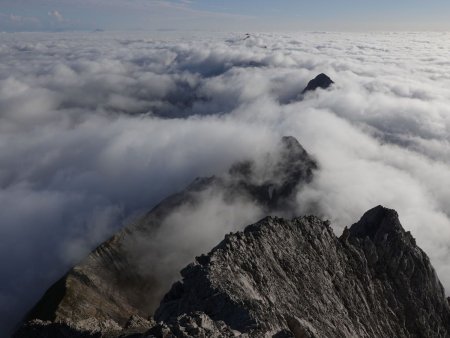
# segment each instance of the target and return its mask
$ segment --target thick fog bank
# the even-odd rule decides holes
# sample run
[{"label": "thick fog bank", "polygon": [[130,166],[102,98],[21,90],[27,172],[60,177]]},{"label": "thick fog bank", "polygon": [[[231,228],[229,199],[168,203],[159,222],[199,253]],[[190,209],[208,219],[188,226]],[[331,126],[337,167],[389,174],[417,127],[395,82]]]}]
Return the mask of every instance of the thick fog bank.
[{"label": "thick fog bank", "polygon": [[[297,194],[297,214],[313,212],[331,220],[337,233],[354,222],[369,208],[381,204],[397,210],[403,223],[430,257],[446,289],[450,289],[450,91],[449,33],[354,34],[312,33],[286,35],[256,34],[244,40],[245,36],[238,34],[217,37],[165,38],[144,34],[23,34],[0,34],[0,259],[2,274],[0,285],[0,332],[9,329],[57,277],[115,231],[171,193],[181,189],[196,177],[223,173],[236,161],[248,158],[260,159],[273,150],[282,135],[293,135],[318,160],[320,167],[313,182]],[[189,215],[175,214],[165,222],[166,241],[177,241],[170,229],[179,229],[180,220],[190,223],[180,234],[193,241],[183,243],[183,251],[192,252],[189,243],[206,247],[219,241],[224,233],[218,227],[235,230],[260,214],[260,210],[223,205],[220,192],[204,204],[217,223],[209,233],[198,212]],[[309,93],[301,100],[300,93],[310,79],[323,71],[335,81],[333,88]]]}]

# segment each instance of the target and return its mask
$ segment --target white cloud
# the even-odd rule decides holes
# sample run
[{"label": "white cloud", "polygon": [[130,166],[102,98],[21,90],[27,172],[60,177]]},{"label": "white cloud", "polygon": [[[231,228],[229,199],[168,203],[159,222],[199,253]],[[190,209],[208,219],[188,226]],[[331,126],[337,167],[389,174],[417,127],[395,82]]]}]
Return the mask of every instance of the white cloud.
[{"label": "white cloud", "polygon": [[36,28],[40,27],[41,23],[39,19],[37,18],[38,17],[17,15],[12,13],[8,14],[0,12],[0,28],[4,28],[11,27],[15,29],[20,29],[27,26]]},{"label": "white cloud", "polygon": [[58,22],[61,23],[65,21],[65,20],[62,14],[57,10],[53,10],[49,12],[48,11],[48,15],[53,18]]},{"label": "white cloud", "polygon": [[[236,160],[263,154],[283,135],[294,135],[319,161],[321,169],[312,185],[297,195],[299,212],[314,210],[333,220],[338,234],[342,227],[356,221],[365,210],[379,204],[397,209],[403,223],[429,255],[447,289],[450,290],[450,193],[447,188],[450,181],[450,96],[446,90],[450,85],[447,34],[339,34],[257,35],[243,41],[243,36],[189,37],[180,38],[169,33],[153,36],[142,34],[71,34],[54,35],[12,34],[3,36],[0,48],[0,170],[1,257],[4,277],[0,287],[0,318],[17,318],[65,268],[135,215],[147,210],[165,196],[181,189],[194,178],[223,172]],[[249,207],[246,213],[232,205],[222,207],[219,194],[207,201],[208,211],[217,224],[225,224],[221,215],[235,215],[232,226],[243,227],[258,212]],[[309,80],[320,72],[326,72],[336,83],[334,90],[311,93],[301,102],[297,97]],[[195,228],[191,234],[208,234],[194,243],[205,250],[220,240],[224,229],[215,226],[214,231],[206,233],[203,228]],[[181,211],[166,228],[176,227],[180,220],[189,217],[199,227],[198,212],[187,216]],[[177,116],[189,118],[164,119],[157,116]]]}]

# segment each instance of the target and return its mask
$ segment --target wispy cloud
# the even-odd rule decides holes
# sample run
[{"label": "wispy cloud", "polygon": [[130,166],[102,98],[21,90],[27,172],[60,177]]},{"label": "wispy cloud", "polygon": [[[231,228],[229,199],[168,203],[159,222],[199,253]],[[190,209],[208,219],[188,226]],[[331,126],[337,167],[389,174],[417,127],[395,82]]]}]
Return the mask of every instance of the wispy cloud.
[{"label": "wispy cloud", "polygon": [[51,10],[53,11],[48,12],[48,16],[49,16],[54,19],[58,22],[61,23],[65,21],[65,19],[61,13],[57,10]]},{"label": "wispy cloud", "polygon": [[32,25],[38,27],[41,22],[39,18],[30,16],[25,16],[12,14],[0,13],[0,26],[5,26],[20,27]]},{"label": "wispy cloud", "polygon": [[28,29],[32,30],[89,29],[99,28],[119,30],[137,29],[148,30],[169,29],[173,30],[182,29],[203,29],[207,26],[217,27],[226,25],[232,27],[234,22],[247,22],[250,17],[223,11],[213,11],[197,5],[196,1],[184,0],[129,0],[81,0],[77,1],[65,0],[58,1],[54,0],[22,0],[19,4],[10,0],[5,0],[9,8],[14,8],[20,13],[27,4],[41,21],[41,26],[24,25],[20,27],[12,22],[3,20],[3,26],[10,30],[19,30]]}]

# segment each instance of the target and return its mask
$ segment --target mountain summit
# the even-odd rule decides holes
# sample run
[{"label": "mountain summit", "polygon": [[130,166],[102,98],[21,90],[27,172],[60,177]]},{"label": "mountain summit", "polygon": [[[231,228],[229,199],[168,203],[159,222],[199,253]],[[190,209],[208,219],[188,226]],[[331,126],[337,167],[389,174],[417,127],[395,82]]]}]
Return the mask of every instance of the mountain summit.
[{"label": "mountain summit", "polygon": [[323,73],[321,73],[313,79],[311,80],[302,92],[303,95],[309,91],[313,91],[319,88],[324,89],[326,89],[330,87],[330,86],[335,83],[331,80],[332,79]]}]

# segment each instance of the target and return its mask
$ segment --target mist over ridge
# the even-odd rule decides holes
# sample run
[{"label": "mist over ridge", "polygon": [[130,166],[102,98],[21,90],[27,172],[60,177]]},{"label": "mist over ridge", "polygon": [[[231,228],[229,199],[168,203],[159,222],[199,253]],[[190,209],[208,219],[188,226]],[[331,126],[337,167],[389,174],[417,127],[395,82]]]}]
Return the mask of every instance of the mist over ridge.
[{"label": "mist over ridge", "polygon": [[[294,135],[318,161],[320,168],[313,183],[297,194],[298,214],[314,212],[332,220],[338,234],[371,206],[383,204],[397,210],[404,224],[429,256],[448,292],[450,288],[449,253],[450,227],[450,167],[450,75],[448,33],[347,34],[342,33],[254,34],[244,41],[242,34],[212,38],[203,36],[186,39],[108,33],[90,34],[2,34],[0,42],[0,214],[2,219],[0,252],[3,277],[0,286],[0,312],[3,318],[14,319],[31,305],[51,282],[103,240],[169,194],[181,189],[196,177],[223,174],[234,162],[250,158],[263,159],[283,135]],[[312,92],[300,99],[299,95],[309,80],[324,71],[336,82],[332,90]]]}]

